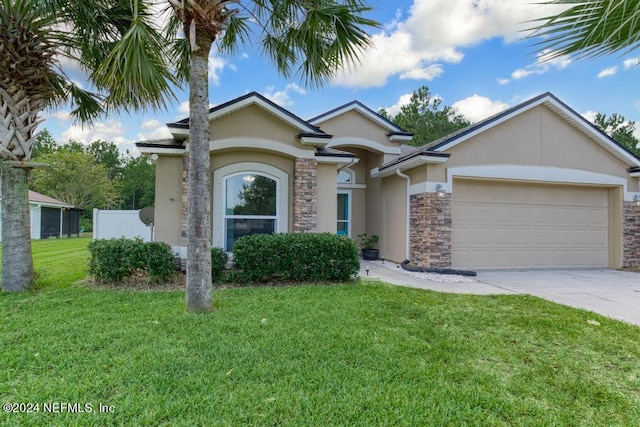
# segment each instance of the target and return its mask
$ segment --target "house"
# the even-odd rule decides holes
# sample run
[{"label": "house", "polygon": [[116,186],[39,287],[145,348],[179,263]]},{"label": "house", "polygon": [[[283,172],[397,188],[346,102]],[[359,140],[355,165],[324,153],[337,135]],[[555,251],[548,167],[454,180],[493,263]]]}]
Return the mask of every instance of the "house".
[{"label": "house", "polygon": [[[80,232],[79,221],[82,210],[55,199],[36,192],[29,190],[28,196],[30,208],[30,217],[31,239],[45,239],[51,237],[78,236]],[[0,237],[1,235],[1,220],[0,222]]]},{"label": "house", "polygon": [[[309,120],[302,119],[256,93],[251,93],[210,109],[212,196],[212,244],[230,251],[236,238],[256,232],[331,232],[355,237],[362,233],[379,235],[380,257],[395,261],[409,259],[422,266],[476,269],[620,267],[640,264],[640,160],[550,93],[542,94],[492,117],[422,147],[406,146],[412,135],[359,102],[353,101]],[[174,138],[137,143],[140,152],[157,157],[155,238],[170,244],[184,255],[186,232],[186,189],[189,119],[166,124]]]}]

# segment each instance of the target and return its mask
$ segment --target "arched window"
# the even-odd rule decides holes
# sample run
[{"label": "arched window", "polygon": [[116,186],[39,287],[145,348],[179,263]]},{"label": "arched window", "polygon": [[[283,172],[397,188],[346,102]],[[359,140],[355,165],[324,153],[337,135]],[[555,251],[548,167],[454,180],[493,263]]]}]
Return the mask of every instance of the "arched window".
[{"label": "arched window", "polygon": [[244,236],[254,234],[273,234],[277,229],[278,183],[276,179],[256,172],[242,172],[225,177],[225,250],[231,250],[236,240]]},{"label": "arched window", "polygon": [[289,203],[288,199],[289,185],[289,178],[287,173],[280,169],[268,164],[253,162],[240,162],[230,164],[214,170],[213,175],[213,201],[212,229],[213,245],[231,251],[236,240],[244,235],[259,233],[280,233],[288,231],[288,215]]}]

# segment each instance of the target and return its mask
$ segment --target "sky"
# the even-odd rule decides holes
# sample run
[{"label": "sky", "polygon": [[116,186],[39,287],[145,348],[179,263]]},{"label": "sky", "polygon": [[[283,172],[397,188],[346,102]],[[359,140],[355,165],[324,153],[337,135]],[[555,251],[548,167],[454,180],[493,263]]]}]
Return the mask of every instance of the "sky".
[{"label": "sky", "polygon": [[[527,0],[368,0],[373,11],[366,16],[377,20],[383,27],[369,31],[373,46],[362,55],[360,64],[343,71],[321,88],[307,88],[297,78],[286,79],[279,76],[270,62],[254,46],[243,46],[235,56],[221,56],[213,47],[210,59],[210,104],[214,106],[253,91],[260,93],[303,119],[308,119],[356,99],[375,110],[386,108],[392,115],[407,101],[413,91],[424,85],[446,105],[450,105],[472,122],[476,122],[542,93],[550,92],[591,121],[597,113],[620,114],[640,127],[640,51],[579,60],[566,57],[544,60],[545,52],[539,52],[534,39],[524,39],[533,19],[558,13],[554,6],[543,6]],[[135,151],[135,142],[171,136],[164,124],[188,117],[188,88],[176,89],[177,100],[164,111],[113,115],[99,120],[92,126],[75,125],[68,119],[68,107],[46,112],[43,128],[47,128],[60,144],[71,140],[88,144],[97,138],[116,143],[121,151]],[[68,69],[69,76],[84,85],[82,73]]]}]

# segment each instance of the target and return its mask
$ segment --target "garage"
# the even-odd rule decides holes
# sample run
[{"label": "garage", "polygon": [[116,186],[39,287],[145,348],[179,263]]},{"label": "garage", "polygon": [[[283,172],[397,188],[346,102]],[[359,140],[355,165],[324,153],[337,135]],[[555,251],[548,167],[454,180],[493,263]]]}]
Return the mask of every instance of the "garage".
[{"label": "garage", "polygon": [[452,197],[452,265],[456,268],[477,269],[583,268],[609,267],[610,240],[609,229],[609,210],[610,189],[605,187],[554,185],[534,183],[454,179]]}]

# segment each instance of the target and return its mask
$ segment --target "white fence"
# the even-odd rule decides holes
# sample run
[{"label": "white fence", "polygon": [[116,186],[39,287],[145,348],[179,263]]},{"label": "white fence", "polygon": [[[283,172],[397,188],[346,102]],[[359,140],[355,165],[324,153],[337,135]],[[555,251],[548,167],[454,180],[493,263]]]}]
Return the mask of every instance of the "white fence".
[{"label": "white fence", "polygon": [[152,233],[153,227],[145,225],[139,218],[139,211],[135,210],[103,210],[93,209],[93,239],[107,239],[124,237],[127,238],[141,238],[146,242],[152,241]]}]

